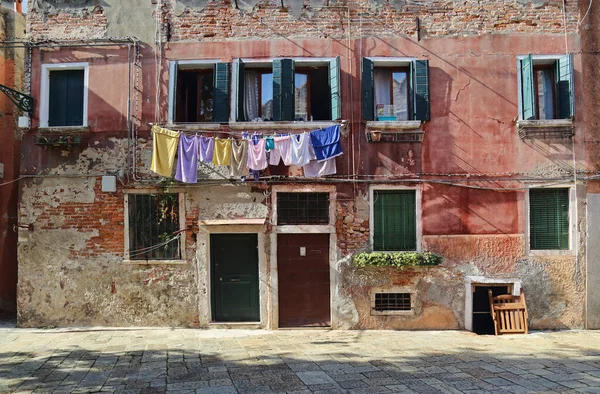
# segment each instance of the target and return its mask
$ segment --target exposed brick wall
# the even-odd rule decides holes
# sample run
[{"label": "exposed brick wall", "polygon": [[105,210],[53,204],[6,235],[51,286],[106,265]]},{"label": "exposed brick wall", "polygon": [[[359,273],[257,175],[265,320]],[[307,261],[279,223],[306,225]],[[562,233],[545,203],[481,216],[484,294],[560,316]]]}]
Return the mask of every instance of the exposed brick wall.
[{"label": "exposed brick wall", "polygon": [[29,38],[37,41],[47,39],[89,39],[102,38],[106,36],[107,19],[103,7],[98,6],[92,9],[83,9],[76,12],[71,12],[61,11],[57,13],[50,14],[42,13],[32,9],[27,15],[27,33]]},{"label": "exposed brick wall", "polygon": [[[524,33],[563,34],[564,30],[562,1],[553,0],[544,2],[494,1],[471,0],[458,2],[452,1],[432,0],[420,5],[406,5],[395,7],[391,2],[355,0],[342,4],[332,2],[329,7],[304,7],[297,18],[288,7],[281,8],[279,1],[261,1],[250,11],[235,8],[229,0],[210,1],[203,9],[176,7],[176,0],[167,0],[162,4],[161,29],[165,41],[168,34],[173,41],[202,39],[212,41],[266,38],[332,38],[343,39],[348,37],[348,28],[352,38],[362,37],[407,35],[415,36],[417,32],[416,17],[420,22],[420,38],[451,36],[479,35],[491,33]],[[47,39],[100,38],[107,35],[107,18],[103,6],[83,8],[73,7],[71,9],[46,13],[33,9],[29,11],[27,29],[31,38],[35,40]],[[568,32],[577,31],[579,14],[577,2],[571,1],[566,4]]]}]

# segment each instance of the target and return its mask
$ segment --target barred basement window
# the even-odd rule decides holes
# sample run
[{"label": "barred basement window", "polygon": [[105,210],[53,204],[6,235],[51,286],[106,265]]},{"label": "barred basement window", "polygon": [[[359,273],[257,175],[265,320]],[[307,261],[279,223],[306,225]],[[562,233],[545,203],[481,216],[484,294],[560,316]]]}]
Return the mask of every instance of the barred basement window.
[{"label": "barred basement window", "polygon": [[284,225],[307,224],[320,225],[324,225],[329,224],[329,193],[277,193],[277,225]]},{"label": "barred basement window", "polygon": [[375,301],[373,309],[378,312],[391,311],[411,311],[411,293],[375,293]]},{"label": "barred basement window", "polygon": [[175,260],[181,258],[179,239],[175,239],[176,232],[180,230],[179,223],[179,201],[178,194],[128,194],[129,243],[129,259],[134,260]]}]

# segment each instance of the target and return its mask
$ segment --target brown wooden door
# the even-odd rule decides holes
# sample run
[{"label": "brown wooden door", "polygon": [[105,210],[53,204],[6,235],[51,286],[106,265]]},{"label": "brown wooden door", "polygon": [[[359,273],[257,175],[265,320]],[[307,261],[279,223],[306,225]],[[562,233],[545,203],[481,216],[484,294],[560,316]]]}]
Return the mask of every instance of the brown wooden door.
[{"label": "brown wooden door", "polygon": [[[330,326],[330,281],[329,258],[329,234],[277,234],[277,261],[279,284],[279,327],[320,326]],[[301,256],[301,248],[305,248],[305,256]]]}]

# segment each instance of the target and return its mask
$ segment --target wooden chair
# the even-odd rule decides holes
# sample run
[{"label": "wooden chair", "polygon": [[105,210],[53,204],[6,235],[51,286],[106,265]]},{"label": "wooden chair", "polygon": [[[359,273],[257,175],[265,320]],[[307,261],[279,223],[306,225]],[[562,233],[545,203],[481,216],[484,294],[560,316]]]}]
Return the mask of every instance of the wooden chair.
[{"label": "wooden chair", "polygon": [[500,295],[494,297],[491,290],[487,290],[490,304],[490,310],[494,324],[495,335],[511,333],[528,333],[528,316],[524,293],[522,289],[519,296],[510,295]]}]

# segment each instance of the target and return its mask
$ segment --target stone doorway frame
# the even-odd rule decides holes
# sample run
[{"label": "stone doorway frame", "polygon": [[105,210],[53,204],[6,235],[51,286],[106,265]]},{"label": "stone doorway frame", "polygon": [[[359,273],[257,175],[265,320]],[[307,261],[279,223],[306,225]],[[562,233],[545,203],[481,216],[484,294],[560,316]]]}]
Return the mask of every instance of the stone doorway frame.
[{"label": "stone doorway frame", "polygon": [[473,285],[503,285],[512,286],[512,295],[519,295],[522,287],[521,280],[516,278],[491,278],[483,276],[465,276],[465,309],[464,318],[465,330],[472,331],[473,329],[473,294],[472,289]]}]

